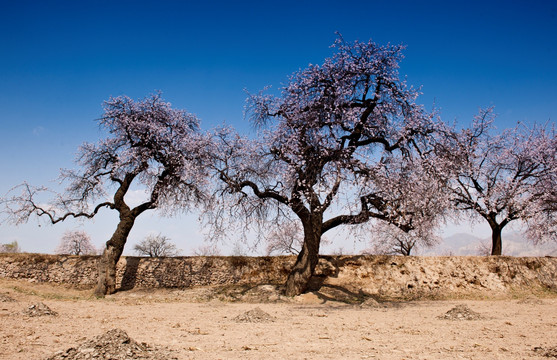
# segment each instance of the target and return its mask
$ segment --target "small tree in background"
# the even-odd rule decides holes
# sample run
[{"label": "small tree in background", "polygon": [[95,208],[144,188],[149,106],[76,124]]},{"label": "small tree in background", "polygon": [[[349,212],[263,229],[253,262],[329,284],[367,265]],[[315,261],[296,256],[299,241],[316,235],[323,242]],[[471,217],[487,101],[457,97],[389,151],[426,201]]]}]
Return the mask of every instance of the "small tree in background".
[{"label": "small tree in background", "polygon": [[[303,246],[303,230],[298,221],[293,221],[289,222],[285,222],[281,227],[278,227],[267,236],[266,241],[266,248],[265,252],[267,256],[276,255],[298,255]],[[323,237],[321,240],[321,245],[331,245],[330,241]]]},{"label": "small tree in background", "polygon": [[58,246],[55,250],[55,254],[82,255],[92,255],[97,253],[96,248],[92,245],[90,236],[86,232],[78,230],[72,231],[66,231],[63,235],[61,240]]},{"label": "small tree in background", "polygon": [[487,242],[482,240],[476,247],[476,251],[477,255],[482,256],[490,256],[491,254],[491,243]]},{"label": "small tree in background", "polygon": [[302,247],[303,239],[303,231],[298,222],[292,221],[293,222],[285,223],[283,227],[278,228],[269,235],[267,240],[266,255],[270,256],[273,254],[280,254],[297,255]]},{"label": "small tree in background", "polygon": [[0,253],[17,253],[21,252],[21,250],[19,246],[17,241],[13,241],[12,243],[2,244],[0,244]]},{"label": "small tree in background", "polygon": [[141,256],[158,257],[166,257],[177,256],[179,252],[175,245],[171,243],[169,238],[160,234],[156,235],[149,235],[143,240],[138,244],[134,245],[134,250],[137,254]]},{"label": "small tree in background", "polygon": [[217,245],[213,243],[207,243],[200,246],[199,246],[193,250],[193,254],[196,256],[221,256],[221,252]]},{"label": "small tree in background", "polygon": [[427,248],[432,247],[440,243],[441,239],[431,232],[423,233],[419,230],[404,231],[394,225],[384,222],[378,222],[373,228],[373,234],[374,236],[372,249],[365,250],[363,253],[387,255],[397,255],[410,256],[412,252],[419,248]]}]

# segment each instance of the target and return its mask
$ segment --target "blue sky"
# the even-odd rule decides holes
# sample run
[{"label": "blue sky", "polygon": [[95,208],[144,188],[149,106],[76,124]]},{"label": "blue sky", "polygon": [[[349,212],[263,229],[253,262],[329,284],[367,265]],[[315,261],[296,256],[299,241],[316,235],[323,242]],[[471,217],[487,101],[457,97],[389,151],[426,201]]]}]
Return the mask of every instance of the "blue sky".
[{"label": "blue sky", "polygon": [[[357,1],[254,1],[214,2],[164,1],[3,1],[0,16],[0,123],[0,195],[25,180],[33,184],[55,186],[59,168],[71,167],[77,147],[84,141],[94,141],[102,136],[95,121],[102,113],[101,103],[111,96],[126,95],[137,99],[158,90],[177,108],[182,108],[200,116],[204,130],[226,122],[246,132],[251,130],[243,119],[244,89],[255,93],[267,85],[278,88],[291,73],[312,63],[319,63],[330,54],[336,31],[341,32],[347,41],[372,39],[380,43],[402,43],[407,45],[401,71],[412,85],[422,86],[421,102],[429,109],[435,103],[444,119],[466,125],[479,107],[494,106],[498,115],[497,124],[501,129],[522,122],[555,123],[557,110],[557,1]],[[52,252],[64,230],[82,227],[91,234],[96,245],[102,245],[114,228],[116,214],[108,212],[91,223],[70,222],[59,226],[37,226],[36,222],[18,227],[0,225],[0,243],[17,240],[26,252]],[[163,220],[155,213],[140,217],[127,248],[150,232],[162,232],[186,252],[199,245],[202,237],[194,216]],[[484,232],[479,225],[472,231]]]}]

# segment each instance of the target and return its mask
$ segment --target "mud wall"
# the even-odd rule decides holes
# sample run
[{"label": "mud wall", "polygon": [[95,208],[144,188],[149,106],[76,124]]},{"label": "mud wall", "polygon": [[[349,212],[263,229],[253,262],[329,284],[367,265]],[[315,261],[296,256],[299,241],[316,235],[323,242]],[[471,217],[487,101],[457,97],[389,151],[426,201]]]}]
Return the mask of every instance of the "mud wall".
[{"label": "mud wall", "polygon": [[[421,297],[426,296],[439,297],[450,294],[469,293],[508,293],[514,291],[546,291],[557,292],[557,258],[471,257],[411,257],[389,256],[325,256],[320,259],[313,286],[325,284],[342,287],[352,291],[387,297]],[[280,257],[192,257],[158,258],[122,257],[117,266],[117,281],[122,289],[162,287],[167,288],[182,288],[211,285],[283,283],[296,258],[284,256]],[[50,282],[85,288],[94,286],[97,274],[97,256],[70,256],[31,254],[0,254],[0,277],[6,278],[25,279],[32,282]]]}]

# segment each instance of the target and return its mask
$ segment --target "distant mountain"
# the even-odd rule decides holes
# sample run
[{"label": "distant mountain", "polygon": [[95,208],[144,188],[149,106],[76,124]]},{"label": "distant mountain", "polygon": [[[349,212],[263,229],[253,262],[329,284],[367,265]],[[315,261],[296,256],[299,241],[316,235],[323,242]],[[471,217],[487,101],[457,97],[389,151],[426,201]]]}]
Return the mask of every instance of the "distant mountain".
[{"label": "distant mountain", "polygon": [[[482,254],[482,249],[491,249],[491,238],[480,238],[468,233],[459,233],[447,237],[437,246],[430,249],[422,250],[419,255],[454,255],[465,256],[478,255]],[[514,232],[503,233],[502,243],[503,249],[503,255],[514,256],[544,256],[548,255],[557,256],[557,243],[550,243],[536,246],[526,240],[521,233]]]}]

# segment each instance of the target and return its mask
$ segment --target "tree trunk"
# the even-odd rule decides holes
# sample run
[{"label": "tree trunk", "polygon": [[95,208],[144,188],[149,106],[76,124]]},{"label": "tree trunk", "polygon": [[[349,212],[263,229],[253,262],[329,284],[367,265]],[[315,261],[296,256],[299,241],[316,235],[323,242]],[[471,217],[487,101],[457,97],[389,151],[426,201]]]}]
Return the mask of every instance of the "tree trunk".
[{"label": "tree trunk", "polygon": [[502,255],[502,236],[501,238],[502,228],[499,226],[492,226],[492,248],[491,255]]},{"label": "tree trunk", "polygon": [[122,253],[129,234],[133,226],[135,219],[132,215],[120,216],[120,221],[116,230],[109,241],[107,241],[106,246],[98,262],[98,279],[97,286],[94,292],[95,296],[102,297],[108,294],[113,294],[116,290],[116,265]]},{"label": "tree trunk", "polygon": [[299,295],[306,291],[319,259],[319,249],[321,237],[321,227],[322,223],[321,219],[316,219],[313,221],[309,221],[303,224],[304,232],[304,240],[302,248],[292,269],[287,279],[285,292],[286,296],[294,296]]}]

